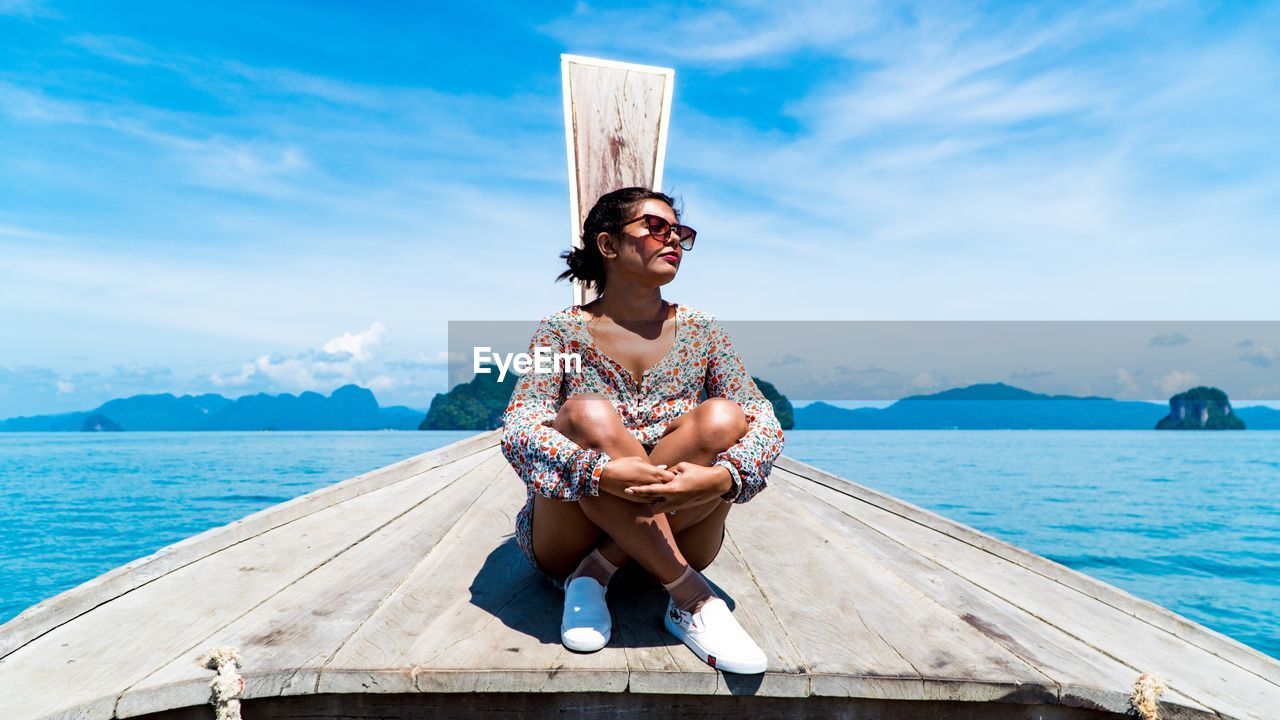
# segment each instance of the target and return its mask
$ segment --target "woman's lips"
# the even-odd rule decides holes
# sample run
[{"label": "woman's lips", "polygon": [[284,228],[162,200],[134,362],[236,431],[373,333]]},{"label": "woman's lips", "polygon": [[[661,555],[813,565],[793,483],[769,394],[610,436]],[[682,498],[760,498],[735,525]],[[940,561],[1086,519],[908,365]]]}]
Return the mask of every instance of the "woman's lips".
[{"label": "woman's lips", "polygon": [[680,260],[680,255],[673,253],[665,253],[659,257],[670,260],[673,262],[678,264]]}]

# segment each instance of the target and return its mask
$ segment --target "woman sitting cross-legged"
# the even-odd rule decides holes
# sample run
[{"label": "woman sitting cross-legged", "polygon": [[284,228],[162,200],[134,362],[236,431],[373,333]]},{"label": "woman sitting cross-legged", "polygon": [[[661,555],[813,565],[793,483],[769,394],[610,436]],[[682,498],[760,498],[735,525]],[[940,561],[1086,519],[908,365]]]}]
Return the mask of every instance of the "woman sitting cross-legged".
[{"label": "woman sitting cross-legged", "polygon": [[663,299],[658,288],[672,281],[697,234],[679,222],[671,197],[642,188],[624,188],[601,197],[584,223],[583,247],[563,254],[570,268],[557,279],[571,277],[594,287],[601,297],[585,305],[574,305],[542,319],[530,347],[580,356],[581,370],[552,362],[551,372],[531,371],[520,377],[504,415],[503,454],[528,486],[527,501],[516,517],[516,540],[531,564],[565,592],[561,631],[566,648],[592,652],[608,644],[612,622],[604,596],[614,571],[632,559],[664,585],[671,596],[663,624],[707,663],[726,672],[765,672],[767,659],[701,574],[721,550],[726,517],[734,504],[748,501],[762,489],[784,442],[773,408],[751,378],[727,334],[711,314]]}]

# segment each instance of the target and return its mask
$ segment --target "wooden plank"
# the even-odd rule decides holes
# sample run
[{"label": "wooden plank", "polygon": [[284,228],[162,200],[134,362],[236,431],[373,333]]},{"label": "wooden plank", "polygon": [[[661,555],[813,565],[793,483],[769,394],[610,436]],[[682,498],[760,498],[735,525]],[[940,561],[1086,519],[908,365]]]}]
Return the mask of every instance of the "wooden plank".
[{"label": "wooden plank", "polygon": [[495,430],[468,437],[446,446],[320,489],[164,547],[152,554],[130,562],[29,608],[0,626],[0,659],[44,633],[112,599],[210,554],[336,503],[399,481],[495,445],[500,441],[501,431]]},{"label": "wooden plank", "polygon": [[913,521],[1076,589],[1141,620],[1195,644],[1275,684],[1280,684],[1280,662],[1257,650],[1147,600],[1140,598],[1114,586],[945,517],[786,456],[780,456],[774,467],[782,469]]},{"label": "wooden plank", "polygon": [[[846,513],[829,503],[838,492],[780,470],[775,472],[773,485],[822,519],[827,532],[837,533],[876,556],[882,562],[898,570],[912,583],[948,610],[1052,679],[1058,687],[1058,701],[1064,705],[1126,713],[1132,684],[1141,671],[1112,659],[1071,635],[1010,604],[929,557],[919,554],[876,530],[874,526]],[[1167,702],[1162,715],[1167,720],[1217,718],[1211,710],[1171,690],[1161,698]]]},{"label": "wooden plank", "polygon": [[634,573],[635,578],[644,578],[647,582],[628,583],[628,578],[620,577],[610,586],[609,599],[615,635],[611,643],[623,648],[628,670],[628,691],[636,693],[668,693],[710,695],[718,691],[719,673],[701,661],[680,642],[668,633],[663,626],[663,616],[669,594],[639,566],[631,566],[621,573]]},{"label": "wooden plank", "polygon": [[[744,515],[751,513],[750,532],[734,533],[748,564],[812,670],[811,693],[883,697],[914,699],[1021,702],[1056,702],[1056,686],[1043,674],[936,603],[889,566],[838,534],[830,533],[817,518],[785,493],[776,493],[763,502],[744,504]],[[895,678],[895,682],[879,684],[873,678]]]},{"label": "wooden plank", "polygon": [[[861,616],[859,607],[881,601],[874,596],[876,587],[860,581],[849,582],[845,561],[825,551],[823,539],[802,528],[795,528],[788,517],[788,507],[773,493],[761,496],[735,510],[742,528],[735,528],[734,539],[740,555],[809,669],[811,695],[841,695],[850,697],[924,699],[922,678],[913,666]],[[832,594],[815,603],[818,593],[815,584],[819,577],[825,586],[847,588],[847,592]]]},{"label": "wooden plank", "polygon": [[1165,628],[1158,627],[1098,599],[1096,581],[1080,587],[1044,575],[969,542],[957,542],[955,527],[944,532],[894,512],[879,512],[882,508],[843,492],[844,499],[833,497],[832,504],[873,526],[886,535],[945,566],[1014,605],[1076,637],[1101,652],[1136,669],[1161,674],[1175,691],[1222,715],[1243,718],[1265,718],[1270,708],[1280,707],[1280,687],[1255,674],[1216,655]]},{"label": "wooden plank", "polygon": [[[435,489],[431,483],[396,482],[309,514],[221,550],[160,577],[50,631],[4,658],[0,668],[0,718],[59,716],[64,711],[81,718],[109,718],[118,693],[192,647],[193,638],[202,638],[247,612],[395,518]],[[67,668],[74,664],[73,676]]]},{"label": "wooden plank", "polygon": [[[614,645],[592,654],[578,654],[564,649],[558,636],[563,597],[528,564],[511,537],[516,509],[524,502],[525,486],[510,469],[490,486],[436,547],[322,669],[317,692],[511,692],[624,691],[627,685],[627,669],[622,649]],[[406,669],[402,675],[390,677],[384,671]]]},{"label": "wooden plank", "polygon": [[693,695],[750,693],[759,696],[806,697],[809,693],[807,670],[794,645],[786,634],[740,557],[732,538],[735,521],[731,511],[724,545],[718,557],[704,572],[709,582],[728,603],[738,621],[763,649],[769,659],[768,671],[759,677],[720,673],[709,667],[663,627],[662,618],[669,596],[654,582],[649,589],[629,592],[625,598],[617,597],[627,589],[615,587],[611,590],[611,606],[630,671],[629,691],[635,693],[689,694]]},{"label": "wooden plank", "polygon": [[[582,247],[581,234],[587,213],[601,196],[619,188],[633,186],[660,189],[662,176],[674,78],[672,69],[567,55],[561,55],[570,201],[572,247]],[[574,303],[584,303],[595,297],[595,293],[574,282]]]},{"label": "wooden plank", "polygon": [[[929,701],[898,701],[820,697],[798,698],[759,697],[751,695],[684,695],[621,693],[417,693],[409,694],[288,696],[247,701],[242,707],[245,720],[403,720],[423,718],[434,720],[566,720],[617,720],[621,718],[651,718],[678,717],[684,720],[722,720],[726,718],[749,718],[753,720],[794,720],[798,718],[838,718],[846,720],[1132,720],[1128,716],[1057,706],[1038,708],[1006,704]],[[144,720],[212,720],[213,714],[205,708],[203,713],[166,713],[147,716]]]},{"label": "wooden plank", "polygon": [[412,481],[430,483],[435,489],[385,526],[228,625],[195,643],[190,649],[127,690],[117,704],[117,717],[122,718],[208,702],[210,671],[196,666],[195,660],[206,648],[225,645],[240,648],[246,699],[314,692],[321,667],[356,627],[360,625],[431,550],[476,498],[478,492],[509,466],[496,447],[433,470],[428,479]]},{"label": "wooden plank", "polygon": [[[486,692],[292,696],[251,700],[241,706],[246,720],[399,720],[426,718],[433,720],[566,720],[616,720],[620,718],[651,718],[678,717],[684,720],[722,720],[726,718],[749,718],[753,720],[793,720],[799,718],[839,718],[847,720],[1131,720],[1126,716],[1058,706],[1031,708],[1020,705],[933,701],[896,701],[823,697],[793,698],[740,695],[683,695],[624,693],[492,693]],[[144,720],[212,720],[213,714],[205,708],[203,713],[166,713],[148,716]]]}]

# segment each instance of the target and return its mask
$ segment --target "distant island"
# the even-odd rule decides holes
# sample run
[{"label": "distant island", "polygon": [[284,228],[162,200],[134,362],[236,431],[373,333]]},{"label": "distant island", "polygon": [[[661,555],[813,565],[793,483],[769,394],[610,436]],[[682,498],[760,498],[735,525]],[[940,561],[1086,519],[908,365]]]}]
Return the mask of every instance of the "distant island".
[{"label": "distant island", "polygon": [[[447,393],[437,394],[419,428],[423,430],[489,430],[501,427],[502,418],[519,377],[508,374],[500,384],[497,380],[497,372],[479,373],[468,382],[457,385]],[[795,423],[792,404],[771,383],[752,377],[761,391],[771,404],[783,430],[792,429]],[[699,399],[706,397],[705,391]]]},{"label": "distant island", "polygon": [[1246,430],[1246,424],[1232,409],[1226,393],[1217,388],[1199,386],[1175,395],[1169,400],[1170,412],[1157,423],[1156,429],[1189,430]]},{"label": "distant island", "polygon": [[776,388],[773,384],[758,378],[752,377],[754,381],[765,397],[772,405],[776,417],[779,421],[781,429],[786,430],[793,429],[795,425],[794,409],[791,402],[780,392]]},{"label": "distant island", "polygon": [[[801,429],[1035,429],[1152,430],[1175,408],[1173,397],[1170,406],[1145,401],[1124,401],[1095,396],[1045,395],[997,382],[972,385],[931,394],[906,397],[885,408],[840,408],[820,401],[796,409],[796,428]],[[1231,416],[1256,429],[1280,429],[1280,410],[1258,406],[1238,409]]]},{"label": "distant island", "polygon": [[508,372],[500,383],[497,379],[500,375],[493,369],[487,373],[478,373],[468,382],[457,385],[447,393],[440,393],[434,397],[426,415],[419,426],[419,430],[485,430],[494,429],[501,426],[502,418],[519,376]]},{"label": "distant island", "polygon": [[0,432],[63,431],[109,432],[128,431],[199,431],[222,430],[278,431],[301,430],[411,430],[417,427],[422,415],[421,411],[402,406],[380,407],[371,391],[355,385],[344,385],[327,397],[314,392],[272,395],[261,393],[232,400],[217,394],[192,395],[150,394],[112,400],[90,411],[17,418],[0,421]]}]

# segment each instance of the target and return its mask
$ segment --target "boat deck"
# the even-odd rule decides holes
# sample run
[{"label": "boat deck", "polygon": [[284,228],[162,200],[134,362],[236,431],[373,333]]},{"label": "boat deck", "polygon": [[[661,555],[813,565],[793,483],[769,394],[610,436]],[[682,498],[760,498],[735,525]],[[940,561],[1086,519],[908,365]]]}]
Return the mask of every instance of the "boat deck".
[{"label": "boat deck", "polygon": [[234,645],[242,653],[246,718],[441,716],[577,711],[585,716],[679,708],[695,716],[752,710],[760,714],[863,717],[1114,717],[1127,713],[1130,689],[1140,673],[1156,673],[1166,680],[1161,718],[1280,718],[1280,662],[1158,606],[965,526],[790,458],[779,458],[765,492],[730,512],[725,548],[705,574],[770,658],[762,676],[725,676],[702,663],[660,626],[666,595],[642,572],[626,572],[609,592],[616,625],[610,646],[592,655],[569,652],[559,642],[560,595],[526,563],[511,535],[526,490],[498,448],[500,431],[492,431],[319,490],[177,543],[32,607],[0,628],[0,719],[212,718],[208,671],[195,662],[211,646]]}]

